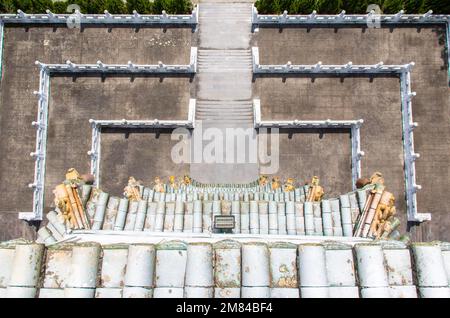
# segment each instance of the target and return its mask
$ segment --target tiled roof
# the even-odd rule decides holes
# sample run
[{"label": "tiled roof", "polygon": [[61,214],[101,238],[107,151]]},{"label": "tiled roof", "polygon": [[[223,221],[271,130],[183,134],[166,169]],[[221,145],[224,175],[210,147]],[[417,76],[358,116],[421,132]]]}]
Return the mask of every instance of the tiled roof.
[{"label": "tiled roof", "polygon": [[[141,200],[130,200],[123,197],[109,196],[108,193],[95,191],[86,205],[86,213],[91,222],[91,230],[129,231],[191,233],[217,233],[214,224],[215,217],[219,215],[234,216],[235,224],[232,234],[295,235],[332,236],[352,237],[356,223],[363,210],[369,189],[362,189],[341,195],[337,198],[326,199],[319,202],[309,202],[304,200],[309,186],[304,186],[289,192],[269,190],[257,187],[246,189],[195,188],[181,189],[165,193],[156,192],[149,188],[141,187]],[[46,228],[41,228],[39,232],[40,241],[49,244],[60,241],[68,231],[55,211],[51,211],[46,215],[49,222]]]},{"label": "tiled roof", "polygon": [[287,242],[268,243],[264,242],[240,242],[236,240],[224,240],[215,243],[202,242],[164,241],[157,244],[127,244],[101,245],[97,243],[62,243],[47,247],[41,244],[18,241],[0,244],[0,297],[203,297],[399,297],[450,297],[449,281],[450,277],[450,243],[415,243],[409,246],[397,241],[358,243],[353,246],[341,243],[328,241],[320,243],[295,244]]}]

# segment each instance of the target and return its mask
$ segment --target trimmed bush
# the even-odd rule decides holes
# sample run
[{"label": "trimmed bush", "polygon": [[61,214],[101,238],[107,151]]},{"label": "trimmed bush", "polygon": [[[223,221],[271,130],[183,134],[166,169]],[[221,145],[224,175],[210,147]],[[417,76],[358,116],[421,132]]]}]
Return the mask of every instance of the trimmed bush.
[{"label": "trimmed bush", "polygon": [[404,10],[404,0],[385,0],[383,4],[382,9],[383,13],[388,14],[393,14],[397,13],[401,10]]},{"label": "trimmed bush", "polygon": [[127,5],[126,3],[128,13],[132,14],[134,9],[135,10],[141,14],[151,14],[153,11],[152,3],[148,0],[127,0]]},{"label": "trimmed bush", "polygon": [[105,10],[112,14],[125,14],[127,13],[127,9],[125,3],[121,0],[105,0],[104,9]]},{"label": "trimmed bush", "polygon": [[[71,4],[75,4],[79,6],[82,13],[93,14],[103,14],[104,10],[108,10],[112,14],[123,14],[132,13],[135,9],[138,13],[145,14],[160,14],[164,10],[169,14],[191,14],[193,7],[191,0],[154,0],[154,6],[150,0],[127,0],[126,4],[123,0],[70,0],[53,2],[52,0],[0,0],[0,13],[16,13],[18,8],[27,13],[44,13],[48,9],[55,13],[67,13],[67,7]],[[290,0],[283,0],[288,2]]]},{"label": "trimmed bush", "polygon": [[54,13],[59,14],[63,14],[68,12],[66,12],[67,8],[67,2],[65,1],[60,1],[53,3],[53,6],[51,10]]},{"label": "trimmed bush", "polygon": [[167,14],[184,14],[191,13],[193,7],[191,1],[187,0],[154,0],[153,5],[153,13],[156,14],[161,14],[163,10],[165,10]]},{"label": "trimmed bush", "polygon": [[407,14],[412,13],[422,13],[426,12],[425,7],[425,0],[405,0],[404,3],[404,9]]},{"label": "trimmed bush", "polygon": [[309,14],[313,12],[311,11],[317,10],[316,4],[316,0],[292,0],[291,3],[289,11],[292,14]]},{"label": "trimmed bush", "polygon": [[255,3],[256,8],[257,8],[259,13],[264,14],[266,14],[273,13],[272,8],[272,1],[270,0],[257,0]]},{"label": "trimmed bush", "polygon": [[365,14],[370,4],[377,4],[385,14],[393,14],[398,12],[403,9],[410,14],[414,14],[423,13],[431,9],[435,14],[450,14],[450,1],[446,0],[258,0],[255,4],[260,14],[279,14],[286,10],[291,14],[310,14],[314,9],[319,14],[337,14],[344,10],[349,14]]},{"label": "trimmed bush", "polygon": [[378,4],[373,1],[363,0],[353,0],[355,1],[344,0],[342,5],[342,9],[346,11],[347,14],[357,14],[366,13],[369,2],[371,4]]},{"label": "trimmed bush", "polygon": [[34,0],[33,3],[33,9],[34,13],[37,13],[46,12],[46,10],[51,10],[53,6],[53,2],[50,0]]},{"label": "trimmed bush", "polygon": [[[88,2],[86,6],[85,4],[87,11],[87,13],[92,14],[103,14],[105,9],[110,10],[106,8],[106,0],[96,0],[94,1],[86,1]],[[113,13],[111,10],[110,13]]]},{"label": "trimmed bush", "polygon": [[13,13],[17,12],[18,9],[20,9],[25,12],[28,13],[33,13],[33,7],[32,0],[13,0],[14,10],[13,10],[14,12]]},{"label": "trimmed bush", "polygon": [[289,0],[273,0],[272,3],[272,9],[274,13],[281,14],[286,10],[289,11],[291,2],[293,1]]},{"label": "trimmed bush", "polygon": [[343,1],[341,0],[318,0],[316,3],[316,11],[321,14],[337,14],[341,12],[342,11],[342,7]]},{"label": "trimmed bush", "polygon": [[432,10],[433,10],[433,13],[440,14],[450,14],[450,1],[446,0],[425,0],[425,4],[424,5],[425,11]]},{"label": "trimmed bush", "polygon": [[0,13],[10,13],[14,12],[15,7],[13,1],[14,0],[4,0],[0,1]]}]

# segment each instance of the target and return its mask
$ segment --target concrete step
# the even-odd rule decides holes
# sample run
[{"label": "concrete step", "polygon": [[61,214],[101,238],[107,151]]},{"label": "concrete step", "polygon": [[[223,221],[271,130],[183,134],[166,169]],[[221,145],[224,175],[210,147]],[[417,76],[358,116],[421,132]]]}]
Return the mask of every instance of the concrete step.
[{"label": "concrete step", "polygon": [[214,4],[201,4],[200,7],[199,17],[200,23],[205,20],[210,20],[220,18],[220,23],[229,23],[235,21],[251,22],[251,6],[248,4],[244,4],[234,3],[230,4],[220,3],[216,3]]},{"label": "concrete step", "polygon": [[238,14],[244,14],[250,12],[251,12],[251,4],[241,3],[204,3],[200,4],[200,14],[204,13],[223,14],[232,12]]},{"label": "concrete step", "polygon": [[222,113],[223,114],[211,114],[197,113],[196,118],[198,120],[238,120],[249,121],[253,121],[253,117],[252,114],[241,114],[243,115],[232,114],[226,115]]},{"label": "concrete step", "polygon": [[200,3],[199,12],[199,34],[200,42],[198,48],[226,49],[249,49],[251,30],[251,3],[232,3]]},{"label": "concrete step", "polygon": [[227,113],[246,114],[253,114],[253,110],[251,107],[243,108],[228,108],[222,107],[224,108],[213,107],[215,108],[201,107],[203,108],[198,108],[196,109],[197,113],[221,113],[225,114]]},{"label": "concrete step", "polygon": [[252,65],[252,58],[250,50],[199,50],[198,61],[199,72],[232,72],[251,71]]},{"label": "concrete step", "polygon": [[253,117],[253,112],[248,110],[246,111],[214,111],[200,110],[196,110],[196,115],[208,116],[223,117],[246,117],[248,116]]},{"label": "concrete step", "polygon": [[241,108],[247,109],[245,108],[252,108],[252,101],[245,100],[241,101],[235,100],[237,101],[229,100],[230,101],[224,100],[197,100],[196,107],[197,109],[202,108],[224,108],[228,109]]},{"label": "concrete step", "polygon": [[233,127],[238,126],[251,127],[253,124],[253,119],[227,119],[229,118],[223,119],[210,119],[212,118],[206,119],[200,118],[196,118],[196,120],[202,120],[203,124],[203,125],[207,125],[209,127]]},{"label": "concrete step", "polygon": [[196,121],[202,121],[204,126],[205,125],[209,125],[210,127],[211,122],[213,125],[222,124],[233,124],[231,123],[237,124],[241,124],[247,126],[252,124],[254,119],[250,118],[240,118],[228,117],[224,118],[210,117],[204,117],[200,116],[196,118]]},{"label": "concrete step", "polygon": [[250,58],[252,57],[251,52],[251,50],[245,49],[210,49],[206,50],[202,49],[198,51],[198,56],[201,57],[218,57],[225,56],[239,58]]},{"label": "concrete step", "polygon": [[245,123],[249,123],[253,121],[253,109],[252,102],[248,100],[225,101],[223,100],[198,100],[196,106],[196,119],[200,120],[204,120],[225,121],[225,122],[232,121],[236,121]]}]

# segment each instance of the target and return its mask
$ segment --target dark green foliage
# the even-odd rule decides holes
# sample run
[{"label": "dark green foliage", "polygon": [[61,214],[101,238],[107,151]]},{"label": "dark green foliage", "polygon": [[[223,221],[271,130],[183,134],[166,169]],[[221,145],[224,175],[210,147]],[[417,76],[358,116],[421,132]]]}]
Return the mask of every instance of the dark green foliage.
[{"label": "dark green foliage", "polygon": [[105,0],[104,9],[105,10],[112,14],[125,14],[127,13],[127,9],[126,6],[122,0]]},{"label": "dark green foliage", "polygon": [[383,13],[388,14],[393,14],[397,13],[401,10],[404,10],[404,0],[385,0],[383,4],[382,9]]},{"label": "dark green foliage", "polygon": [[450,14],[450,1],[448,0],[425,0],[424,9],[426,10],[424,11],[433,10],[433,13],[438,14]]},{"label": "dark green foliage", "polygon": [[14,0],[0,0],[0,13],[14,13],[15,9],[15,7],[13,1]]},{"label": "dark green foliage", "polygon": [[425,8],[425,0],[405,0],[404,3],[404,9],[407,14],[414,13],[423,13],[426,11]]},{"label": "dark green foliage", "polygon": [[257,8],[259,13],[264,14],[268,14],[273,12],[272,9],[272,0],[257,0],[255,4],[256,8]]},{"label": "dark green foliage", "polygon": [[62,14],[67,13],[67,9],[68,3],[65,1],[59,1],[54,3],[53,2],[52,12],[58,14]]},{"label": "dark green foliage", "polygon": [[17,12],[18,9],[22,10],[24,12],[29,13],[33,12],[33,7],[32,0],[13,0],[14,10],[14,12]]},{"label": "dark green foliage", "polygon": [[[94,14],[99,14],[104,13],[104,11],[106,8],[106,0],[97,0],[93,1],[88,1],[88,4],[86,5],[87,11],[87,13]],[[110,13],[112,13],[111,11]]]},{"label": "dark green foliage", "polygon": [[32,13],[45,13],[47,9],[50,10],[52,9],[53,3],[51,0],[33,0],[32,3]]},{"label": "dark green foliage", "polygon": [[450,0],[258,0],[255,4],[260,14],[281,14],[286,7],[290,14],[308,14],[315,10],[320,14],[335,14],[340,13],[343,9],[348,14],[364,14],[368,12],[368,5],[374,4],[379,6],[383,13],[388,14],[394,14],[403,9],[407,13],[412,14],[423,13],[431,9],[436,14],[450,14]]},{"label": "dark green foliage", "polygon": [[74,5],[78,5],[80,8],[80,12],[84,13],[88,13],[89,0],[70,0],[68,1],[64,1],[66,9],[63,11],[70,13],[74,11],[73,9],[68,10],[68,6],[72,4]]},{"label": "dark green foliage", "polygon": [[290,5],[292,1],[290,0],[272,0],[272,11],[275,13],[280,14],[284,12],[285,10],[289,11]]},{"label": "dark green foliage", "polygon": [[290,9],[287,11],[292,14],[308,14],[312,13],[312,11],[316,10],[316,1],[314,0],[294,0],[292,1],[291,2]]},{"label": "dark green foliage", "polygon": [[127,9],[128,13],[132,14],[135,9],[138,13],[143,14],[151,14],[153,9],[152,4],[149,0],[127,0]]},{"label": "dark green foliage", "polygon": [[317,0],[316,3],[316,11],[320,14],[337,14],[341,12],[342,10],[342,0]]},{"label": "dark green foliage", "polygon": [[369,4],[377,4],[373,1],[363,0],[343,0],[342,9],[346,11],[347,14],[357,14],[366,13],[368,5]]},{"label": "dark green foliage", "polygon": [[[155,0],[153,6],[151,0],[128,0],[126,4],[123,0],[70,0],[53,2],[52,0],[0,0],[0,13],[16,13],[18,8],[27,13],[45,13],[48,8],[54,13],[69,13],[73,11],[68,12],[67,9],[70,4],[75,4],[79,6],[82,13],[93,14],[103,14],[106,9],[112,14],[123,14],[132,13],[134,9],[141,14],[160,14],[164,10],[169,14],[191,14],[193,7],[191,0]],[[289,4],[291,0],[283,0]]]},{"label": "dark green foliage", "polygon": [[192,9],[192,3],[188,0],[155,0],[153,4],[153,13],[156,14],[161,14],[162,11],[165,10],[167,14],[182,14],[191,13]]}]

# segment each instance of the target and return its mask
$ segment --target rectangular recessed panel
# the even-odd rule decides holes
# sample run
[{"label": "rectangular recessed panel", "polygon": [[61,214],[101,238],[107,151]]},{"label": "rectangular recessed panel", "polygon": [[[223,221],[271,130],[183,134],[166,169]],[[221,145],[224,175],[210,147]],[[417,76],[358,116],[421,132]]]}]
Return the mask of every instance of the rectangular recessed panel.
[{"label": "rectangular recessed panel", "polygon": [[234,229],[235,225],[235,217],[233,216],[215,216],[214,219],[214,228],[217,229]]}]

